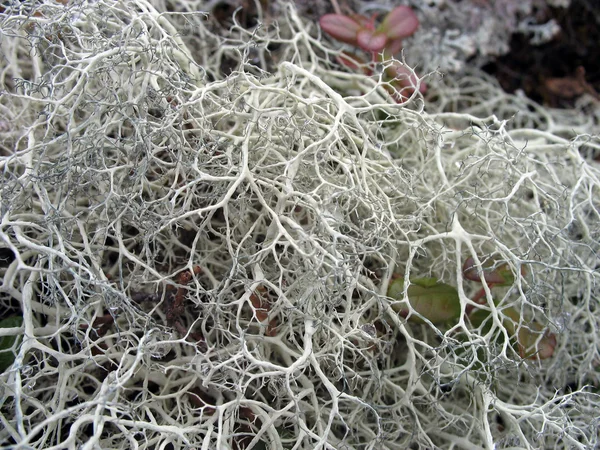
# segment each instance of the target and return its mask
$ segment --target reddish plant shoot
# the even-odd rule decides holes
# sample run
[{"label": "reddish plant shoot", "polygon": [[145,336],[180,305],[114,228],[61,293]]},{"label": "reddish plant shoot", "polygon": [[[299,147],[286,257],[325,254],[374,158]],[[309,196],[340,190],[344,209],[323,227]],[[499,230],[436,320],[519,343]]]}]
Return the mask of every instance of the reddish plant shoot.
[{"label": "reddish plant shoot", "polygon": [[[411,8],[406,6],[399,6],[390,11],[379,25],[375,27],[376,14],[370,18],[360,15],[347,16],[340,14],[328,14],[321,17],[320,22],[321,28],[329,35],[342,42],[353,45],[371,54],[371,58],[374,63],[390,63],[384,72],[390,84],[388,89],[397,102],[402,102],[417,89],[422,93],[426,92],[426,84],[421,82],[416,74],[401,63],[393,60],[393,56],[402,50],[402,40],[412,35],[418,27],[419,23],[417,16]],[[354,70],[357,70],[357,62],[362,62],[359,57],[352,55],[352,58],[338,57],[340,63]]]}]

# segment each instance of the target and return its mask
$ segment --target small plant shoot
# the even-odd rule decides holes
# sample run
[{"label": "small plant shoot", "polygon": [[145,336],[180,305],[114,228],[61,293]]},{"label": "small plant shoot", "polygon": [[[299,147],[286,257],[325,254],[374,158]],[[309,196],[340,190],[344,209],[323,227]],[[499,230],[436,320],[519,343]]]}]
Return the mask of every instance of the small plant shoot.
[{"label": "small plant shoot", "polygon": [[372,74],[374,66],[378,63],[383,64],[386,78],[388,82],[387,89],[397,102],[402,102],[412,95],[417,88],[421,93],[425,93],[427,88],[425,83],[421,82],[414,72],[404,64],[393,58],[403,49],[403,39],[412,35],[418,29],[419,21],[414,11],[409,6],[398,6],[388,13],[379,26],[375,25],[377,14],[370,17],[354,14],[349,16],[340,14],[329,14],[322,16],[319,22],[322,29],[331,36],[341,42],[355,46],[370,55],[371,65],[358,55],[343,52],[338,58],[339,63],[356,71],[359,67],[371,67],[365,71],[367,75]]}]

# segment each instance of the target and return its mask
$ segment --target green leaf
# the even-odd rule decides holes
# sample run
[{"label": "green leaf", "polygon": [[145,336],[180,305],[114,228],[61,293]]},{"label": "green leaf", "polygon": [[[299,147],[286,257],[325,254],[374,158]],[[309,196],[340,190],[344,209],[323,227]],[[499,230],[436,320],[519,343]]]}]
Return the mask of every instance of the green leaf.
[{"label": "green leaf", "polygon": [[[469,315],[469,320],[474,330],[478,328],[487,321],[491,314],[491,311],[482,309],[474,309]],[[482,335],[486,333],[491,329],[491,323],[492,322],[488,321],[482,331]]]},{"label": "green leaf", "polygon": [[[461,308],[459,296],[457,290],[453,286],[439,282],[434,278],[419,278],[412,279],[407,291],[408,297],[410,305],[417,314],[411,314],[409,320],[420,323],[424,322],[420,316],[424,317],[435,324],[443,323],[458,318],[461,313]],[[390,285],[388,291],[388,296],[397,300],[402,300],[404,297],[404,279],[398,277]],[[396,304],[392,306],[396,312],[403,316],[408,316],[410,310],[407,305],[400,304]]]},{"label": "green leaf", "polygon": [[[0,338],[0,372],[3,372],[13,364],[18,350],[18,345],[15,345],[16,341],[21,339],[21,335],[14,335],[12,336],[4,336]],[[23,323],[23,318],[18,316],[14,316],[12,317],[6,318],[0,321],[0,328],[6,328],[21,327]]]},{"label": "green leaf", "polygon": [[430,288],[435,286],[439,284],[439,282],[436,278],[430,277],[422,277],[424,278],[411,279],[410,282],[412,284],[426,288]]}]

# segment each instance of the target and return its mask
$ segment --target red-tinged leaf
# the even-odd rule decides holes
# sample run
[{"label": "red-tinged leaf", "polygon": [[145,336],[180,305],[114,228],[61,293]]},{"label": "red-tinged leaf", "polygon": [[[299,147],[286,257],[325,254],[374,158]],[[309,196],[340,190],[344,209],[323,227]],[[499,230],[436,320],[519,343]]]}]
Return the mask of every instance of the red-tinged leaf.
[{"label": "red-tinged leaf", "polygon": [[482,271],[479,271],[475,263],[474,259],[470,256],[463,265],[463,274],[465,278],[472,281],[481,282],[481,274],[488,284],[506,285],[507,281],[511,281],[511,285],[513,280],[508,280],[503,276],[496,270],[483,269]]},{"label": "red-tinged leaf", "polygon": [[401,51],[403,47],[402,43],[402,39],[395,39],[390,42],[389,40],[385,50],[385,59],[388,59],[392,57]]},{"label": "red-tinged leaf", "polygon": [[400,39],[412,35],[418,27],[419,21],[413,10],[407,6],[400,6],[395,8],[387,15],[382,23],[378,28],[378,31],[385,33],[388,38],[393,39]]},{"label": "red-tinged leaf", "polygon": [[[502,264],[493,270],[484,267],[482,271],[480,272],[475,264],[474,259],[470,256],[463,265],[463,274],[465,278],[472,281],[481,282],[481,274],[488,284],[492,284],[500,286],[511,286],[514,282],[515,278],[508,264]],[[523,267],[520,274],[525,275],[525,271]]]},{"label": "red-tinged leaf", "polygon": [[355,45],[357,45],[357,34],[363,27],[353,19],[347,16],[338,14],[328,14],[321,17],[319,21],[321,28],[327,33],[339,41]]},{"label": "red-tinged leaf", "polygon": [[365,28],[371,30],[375,30],[375,20],[378,15],[378,13],[374,14],[369,18],[365,16],[358,14],[351,15],[350,18],[351,18],[357,22],[361,27],[361,28]]},{"label": "red-tinged leaf", "polygon": [[521,327],[518,332],[517,338],[519,353],[522,358],[543,360],[551,357],[557,344],[556,336],[548,331],[544,332],[542,326],[537,323],[532,323],[529,328]]},{"label": "red-tinged leaf", "polygon": [[504,320],[503,323],[506,328],[516,339],[516,346],[521,357],[533,360],[538,359],[540,360],[549,358],[554,354],[554,350],[557,344],[557,340],[555,335],[551,333],[538,323],[534,322],[527,324],[521,323],[519,326],[520,318],[519,313],[513,308],[508,308],[503,310],[503,314],[509,318]]},{"label": "red-tinged leaf", "polygon": [[355,71],[361,71],[367,75],[371,75],[371,70],[369,69],[366,61],[360,57],[352,53],[341,52],[337,59],[339,63]]},{"label": "red-tinged leaf", "polygon": [[387,36],[384,34],[376,32],[367,29],[363,29],[358,32],[357,37],[357,43],[359,47],[366,51],[373,52],[378,52],[382,51],[385,47],[387,42]]},{"label": "red-tinged leaf", "polygon": [[[507,308],[502,311],[508,318],[503,321],[503,324],[513,339],[513,345],[523,359],[540,360],[547,359],[553,356],[557,341],[556,336],[543,328],[539,323],[535,322],[528,324],[522,324],[516,328],[520,320],[519,313],[513,308]],[[483,325],[482,334],[486,333],[490,330],[492,325],[490,317],[491,312],[486,310],[475,310],[468,316],[473,329],[477,329]]]},{"label": "red-tinged leaf", "polygon": [[402,101],[414,93],[415,89],[419,86],[419,91],[424,94],[427,89],[427,85],[419,80],[418,76],[410,69],[406,66],[398,61],[395,61],[386,68],[386,74],[393,79],[392,84],[397,91]]},{"label": "red-tinged leaf", "polygon": [[[403,101],[412,96],[415,90],[417,84],[416,80],[412,81],[413,80],[401,79],[403,80],[398,80],[392,83],[399,95],[403,97]],[[423,82],[419,82],[419,92],[424,95],[427,91],[427,84]]]}]

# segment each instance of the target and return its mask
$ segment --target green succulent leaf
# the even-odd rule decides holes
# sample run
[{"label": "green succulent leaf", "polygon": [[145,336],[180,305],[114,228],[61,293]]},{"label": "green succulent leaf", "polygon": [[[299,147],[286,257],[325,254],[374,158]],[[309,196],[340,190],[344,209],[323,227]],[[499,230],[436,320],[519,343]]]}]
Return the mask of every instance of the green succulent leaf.
[{"label": "green succulent leaf", "polygon": [[[461,313],[461,306],[458,291],[452,286],[447,284],[441,283],[435,278],[418,278],[410,280],[410,284],[407,290],[407,293],[411,308],[418,314],[410,314],[409,320],[420,323],[424,322],[420,315],[435,324],[447,322],[455,319],[459,317]],[[388,296],[397,300],[402,300],[404,297],[404,279],[397,277],[390,285],[388,291]],[[404,316],[408,316],[410,312],[410,308],[406,305],[402,304],[395,304],[393,307],[395,311]]]},{"label": "green succulent leaf", "polygon": [[[15,345],[16,341],[21,339],[21,335],[15,335],[11,336],[6,336],[0,337],[0,372],[3,372],[12,365],[15,359],[17,349]],[[23,318],[18,316],[14,316],[12,317],[6,318],[0,321],[0,328],[10,328],[23,326]]]}]

